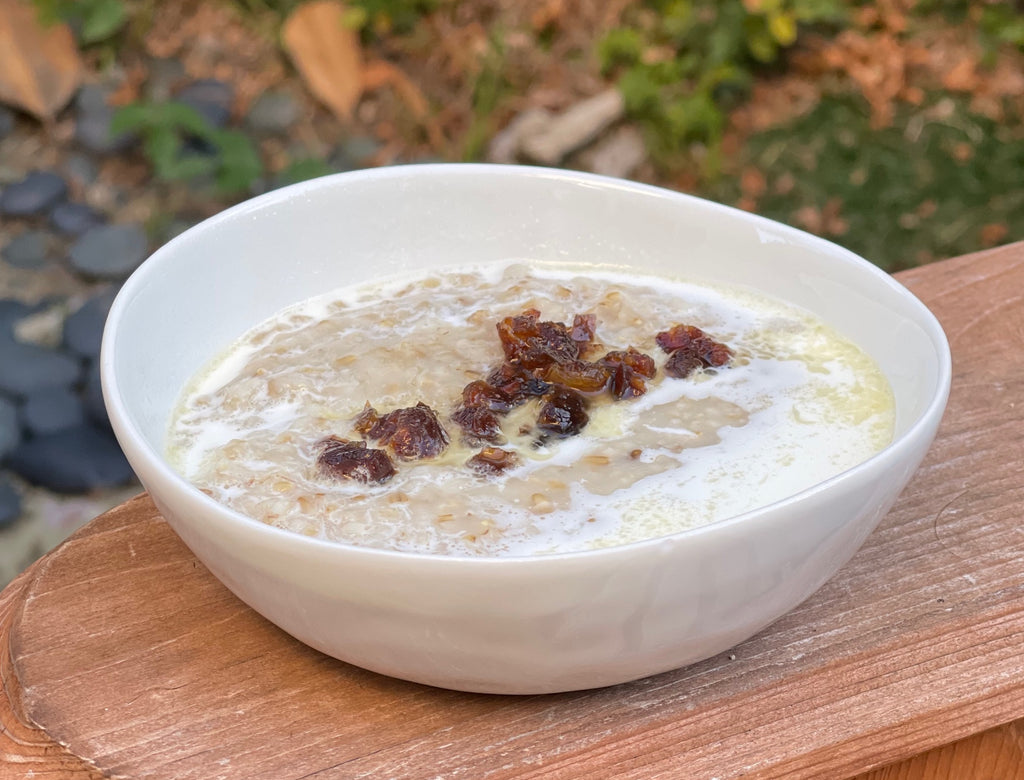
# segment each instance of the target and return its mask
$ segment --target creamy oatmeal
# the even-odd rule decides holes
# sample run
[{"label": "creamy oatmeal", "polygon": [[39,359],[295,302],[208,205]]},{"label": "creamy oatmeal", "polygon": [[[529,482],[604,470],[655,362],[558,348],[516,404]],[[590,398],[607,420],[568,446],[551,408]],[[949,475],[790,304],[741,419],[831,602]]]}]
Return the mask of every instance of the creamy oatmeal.
[{"label": "creamy oatmeal", "polygon": [[[801,309],[736,288],[710,287],[596,267],[507,263],[342,290],[291,307],[248,333],[186,389],[169,430],[169,456],[181,473],[211,496],[246,515],[299,533],[358,545],[452,555],[514,555],[582,550],[660,536],[735,515],[788,496],[860,463],[891,441],[894,414],[891,390],[877,366],[857,347]],[[468,383],[483,385],[506,360],[494,325],[530,311],[575,333],[588,366],[632,348],[653,361],[652,379],[621,368],[639,390],[583,392],[586,422],[578,432],[540,426],[550,395],[522,398],[499,413],[488,441],[456,422]],[[447,440],[423,458],[409,457],[369,424],[390,412],[418,407],[430,407]],[[663,334],[682,324],[694,326],[729,349],[682,378],[674,377]],[[332,447],[363,447],[387,452],[383,460],[347,477],[323,468]],[[471,467],[482,450],[505,462],[495,469]]]}]

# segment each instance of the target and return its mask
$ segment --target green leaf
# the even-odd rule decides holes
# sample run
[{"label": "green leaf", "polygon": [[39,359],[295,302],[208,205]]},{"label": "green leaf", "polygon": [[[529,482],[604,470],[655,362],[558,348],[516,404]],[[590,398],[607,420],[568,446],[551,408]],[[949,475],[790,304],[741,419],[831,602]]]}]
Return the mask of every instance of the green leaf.
[{"label": "green leaf", "polygon": [[787,47],[791,45],[795,42],[797,35],[797,23],[795,17],[791,12],[781,12],[770,14],[768,20],[768,29],[773,39],[782,47]]},{"label": "green leaf", "polygon": [[81,35],[83,43],[88,44],[94,43],[107,39],[123,27],[127,20],[127,11],[123,0],[90,0],[82,3],[84,14]]},{"label": "green leaf", "polygon": [[263,171],[262,163],[256,150],[249,138],[240,132],[227,130],[219,130],[212,134],[210,139],[218,149],[220,162],[217,174],[217,186],[222,192],[229,193],[247,190]]},{"label": "green leaf", "polygon": [[181,149],[181,143],[176,133],[170,128],[154,128],[154,130],[146,135],[143,147],[154,168],[156,175],[162,179],[170,179],[175,178],[172,173]]},{"label": "green leaf", "polygon": [[643,41],[639,31],[631,28],[618,28],[609,31],[598,44],[598,54],[603,72],[620,65],[633,65],[640,60],[643,50]]},{"label": "green leaf", "polygon": [[118,108],[111,120],[110,129],[111,135],[119,135],[123,133],[140,131],[152,125],[155,114],[152,106],[145,103],[135,103]]},{"label": "green leaf", "polygon": [[330,174],[332,170],[326,162],[317,158],[304,158],[291,161],[287,167],[281,173],[279,177],[282,184],[292,184]]},{"label": "green leaf", "polygon": [[189,180],[213,173],[216,167],[216,160],[207,156],[194,153],[186,153],[178,156],[167,170],[166,178],[176,180]]},{"label": "green leaf", "polygon": [[166,103],[152,105],[155,110],[154,119],[159,125],[171,125],[183,131],[208,140],[212,140],[212,136],[216,131],[194,108],[182,103],[173,101]]}]

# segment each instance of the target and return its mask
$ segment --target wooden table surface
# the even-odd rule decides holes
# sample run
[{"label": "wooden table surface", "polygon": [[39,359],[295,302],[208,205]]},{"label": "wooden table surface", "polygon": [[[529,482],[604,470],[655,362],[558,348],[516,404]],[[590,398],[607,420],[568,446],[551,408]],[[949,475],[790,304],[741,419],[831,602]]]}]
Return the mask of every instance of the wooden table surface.
[{"label": "wooden table surface", "polygon": [[905,272],[899,278],[935,311],[949,335],[954,357],[953,392],[936,444],[904,495],[855,558],[807,602],[734,650],[673,673],[598,691],[518,698],[454,693],[385,678],[328,658],[294,641],[240,603],[180,543],[144,495],[99,518],[19,577],[0,596],[0,778],[372,778],[611,777],[640,778],[847,778],[874,769],[860,780],[1010,780],[1024,777],[1024,727],[1011,722],[1024,716],[1024,243]]}]

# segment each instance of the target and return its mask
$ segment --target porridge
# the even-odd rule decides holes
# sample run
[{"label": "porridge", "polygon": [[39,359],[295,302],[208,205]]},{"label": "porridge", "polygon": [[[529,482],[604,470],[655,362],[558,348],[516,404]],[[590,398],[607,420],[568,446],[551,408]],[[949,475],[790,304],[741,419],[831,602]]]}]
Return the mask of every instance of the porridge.
[{"label": "porridge", "polygon": [[598,267],[508,262],[349,288],[290,307],[246,334],[187,387],[171,422],[167,452],[176,468],[206,494],[244,514],[298,533],[362,546],[453,555],[517,555],[584,550],[662,536],[741,513],[794,494],[865,460],[891,441],[894,417],[892,392],[880,370],[859,348],[801,309],[739,288],[706,286]]}]

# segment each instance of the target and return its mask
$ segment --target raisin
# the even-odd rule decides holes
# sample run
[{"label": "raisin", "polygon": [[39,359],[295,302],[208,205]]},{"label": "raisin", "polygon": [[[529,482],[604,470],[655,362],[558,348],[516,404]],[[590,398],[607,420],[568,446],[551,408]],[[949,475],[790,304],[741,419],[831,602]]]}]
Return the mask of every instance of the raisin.
[{"label": "raisin", "polygon": [[619,363],[612,371],[609,383],[609,388],[613,396],[619,400],[638,397],[644,395],[647,391],[646,383],[644,377],[624,363]]},{"label": "raisin", "polygon": [[569,331],[564,324],[550,321],[538,321],[539,313],[536,309],[529,309],[521,315],[505,318],[496,325],[506,360],[531,369],[545,367],[553,363],[561,363],[577,359],[580,351],[580,345],[571,338]]},{"label": "raisin", "polygon": [[467,466],[481,475],[497,475],[517,465],[519,459],[514,452],[494,447],[485,447],[466,461]]},{"label": "raisin", "polygon": [[494,412],[504,413],[509,411],[513,405],[508,396],[501,390],[482,380],[476,380],[466,385],[463,391],[462,405],[469,408],[487,409]]},{"label": "raisin", "polygon": [[656,335],[656,343],[667,353],[671,353],[679,349],[689,347],[692,341],[705,336],[704,332],[696,326],[678,324],[666,331],[661,332]]},{"label": "raisin", "polygon": [[394,410],[378,418],[366,434],[371,439],[378,440],[385,446],[389,447],[395,456],[403,460],[409,460],[434,457],[445,450],[450,440],[433,409],[421,402],[416,406]]},{"label": "raisin", "polygon": [[491,372],[488,376],[486,382],[504,395],[513,406],[521,404],[531,397],[539,397],[550,391],[552,385],[537,377],[520,365],[506,362]]},{"label": "raisin", "polygon": [[709,338],[707,340],[711,345],[703,351],[701,355],[702,359],[711,367],[721,367],[728,363],[733,354],[731,349],[726,345]]},{"label": "raisin", "polygon": [[530,309],[523,312],[523,314],[505,318],[496,324],[499,339],[507,360],[516,361],[530,349],[531,342],[539,338],[538,320],[540,315],[539,311],[535,309]]},{"label": "raisin", "polygon": [[589,420],[586,410],[587,403],[584,397],[570,388],[556,386],[546,397],[537,421],[537,427],[547,433],[562,437],[576,435],[585,427]]},{"label": "raisin", "polygon": [[665,365],[664,370],[667,375],[674,378],[684,378],[700,368],[704,367],[704,362],[697,356],[692,354],[687,350],[681,349],[672,353]]},{"label": "raisin", "polygon": [[498,416],[487,408],[478,407],[460,406],[451,416],[452,420],[461,427],[467,438],[473,442],[479,441],[496,442],[501,441],[503,437]]},{"label": "raisin", "polygon": [[725,344],[717,341],[695,326],[687,325],[675,325],[670,330],[657,334],[656,341],[663,350],[671,354],[665,368],[667,375],[681,379],[701,367],[719,367],[728,363],[732,356],[732,350]]},{"label": "raisin", "polygon": [[646,378],[654,378],[656,371],[654,359],[648,355],[637,350],[631,346],[625,351],[613,351],[606,354],[599,362],[604,365],[611,367],[623,364],[627,366],[636,373]]},{"label": "raisin", "polygon": [[551,365],[545,372],[545,379],[550,382],[568,387],[586,393],[594,393],[603,390],[609,381],[611,372],[605,365],[579,360],[575,360],[564,363]]},{"label": "raisin", "polygon": [[380,419],[378,414],[374,408],[367,402],[361,412],[354,420],[354,430],[361,435],[366,436],[369,432]]},{"label": "raisin", "polygon": [[592,313],[575,315],[569,334],[571,339],[579,345],[579,351],[582,355],[593,340],[596,329],[596,315]]},{"label": "raisin", "polygon": [[318,443],[320,450],[317,460],[317,465],[321,473],[326,476],[343,479],[350,479],[363,483],[384,483],[391,479],[396,472],[390,459],[383,449],[368,449],[365,442],[354,442],[331,436]]}]

